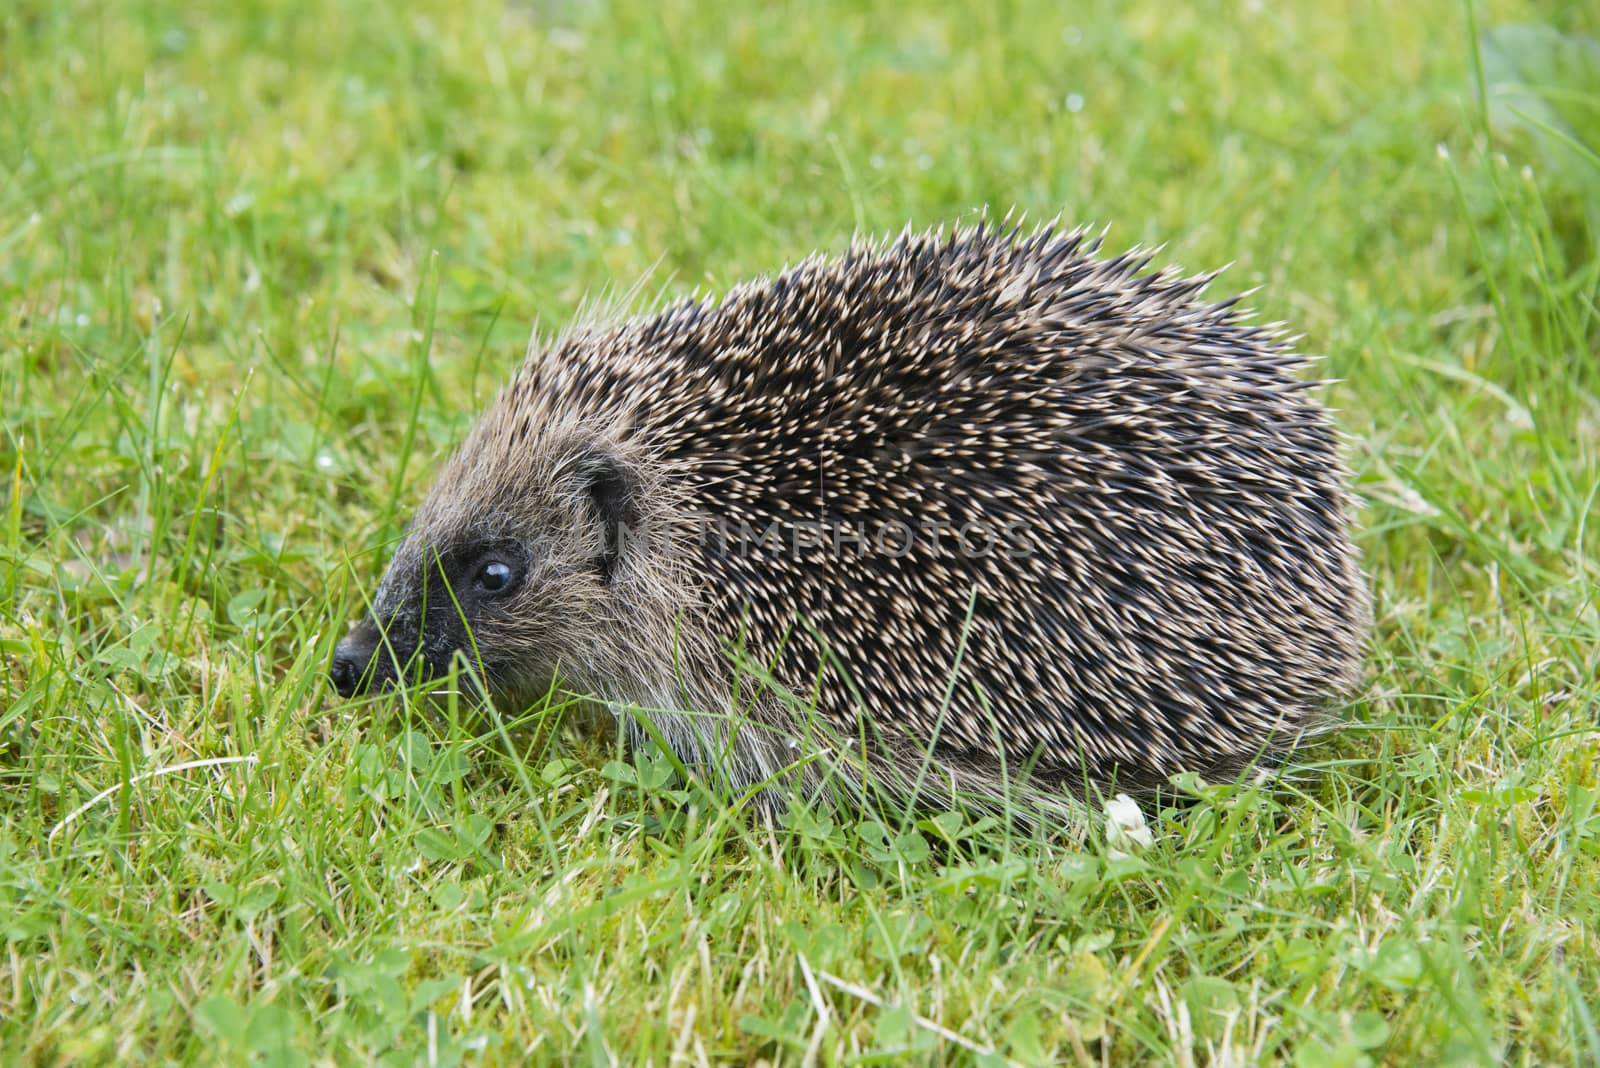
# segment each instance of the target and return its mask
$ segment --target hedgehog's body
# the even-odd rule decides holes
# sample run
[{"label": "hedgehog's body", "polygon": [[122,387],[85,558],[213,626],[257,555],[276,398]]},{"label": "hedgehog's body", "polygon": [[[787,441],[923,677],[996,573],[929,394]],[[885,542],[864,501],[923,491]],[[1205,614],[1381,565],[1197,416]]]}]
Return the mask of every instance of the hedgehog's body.
[{"label": "hedgehog's body", "polygon": [[[680,305],[650,319],[579,331],[530,361],[480,422],[423,506],[373,605],[401,662],[414,653],[437,675],[470,633],[492,694],[522,702],[557,684],[619,710],[639,706],[679,756],[751,786],[795,760],[866,748],[868,765],[910,780],[931,750],[931,781],[994,794],[1000,773],[1031,767],[1056,785],[1157,780],[1177,770],[1234,769],[1305,731],[1357,678],[1369,607],[1346,523],[1346,480],[1330,421],[1294,374],[1303,359],[1200,295],[1205,280],[1137,274],[1144,261],[1095,259],[1081,236],[1013,236],[982,228],[947,239],[924,235],[804,265],[710,303]],[[353,689],[362,670],[392,678],[393,656],[374,657],[378,629],[369,621],[341,646],[340,689]],[[812,736],[795,716],[811,709],[824,731]]]}]

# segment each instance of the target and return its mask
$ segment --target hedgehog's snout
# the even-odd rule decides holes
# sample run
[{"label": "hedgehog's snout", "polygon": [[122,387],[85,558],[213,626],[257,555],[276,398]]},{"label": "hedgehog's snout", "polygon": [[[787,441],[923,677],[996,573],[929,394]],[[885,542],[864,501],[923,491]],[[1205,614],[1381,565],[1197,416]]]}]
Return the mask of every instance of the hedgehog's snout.
[{"label": "hedgehog's snout", "polygon": [[329,669],[329,675],[335,689],[342,698],[350,698],[367,691],[372,681],[382,635],[369,617],[356,627],[337,644]]}]

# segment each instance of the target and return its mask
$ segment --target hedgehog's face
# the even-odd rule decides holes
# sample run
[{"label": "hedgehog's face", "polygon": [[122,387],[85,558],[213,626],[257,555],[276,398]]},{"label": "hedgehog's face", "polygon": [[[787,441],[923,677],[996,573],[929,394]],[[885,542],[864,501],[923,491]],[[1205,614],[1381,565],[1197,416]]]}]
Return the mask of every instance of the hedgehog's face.
[{"label": "hedgehog's face", "polygon": [[554,462],[545,471],[514,479],[485,479],[459,463],[449,468],[424,505],[392,561],[372,602],[372,612],[338,644],[329,673],[343,697],[402,683],[437,681],[447,676],[460,659],[461,677],[480,679],[490,698],[509,706],[547,693],[561,673],[592,677],[606,622],[617,618],[615,587],[625,563],[623,554],[632,496],[629,474],[617,460],[602,452],[589,450]]}]

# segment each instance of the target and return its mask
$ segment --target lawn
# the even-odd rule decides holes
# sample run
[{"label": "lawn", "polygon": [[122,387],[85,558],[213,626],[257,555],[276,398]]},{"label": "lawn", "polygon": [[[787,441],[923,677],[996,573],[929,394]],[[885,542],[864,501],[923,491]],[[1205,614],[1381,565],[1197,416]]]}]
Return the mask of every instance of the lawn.
[{"label": "lawn", "polygon": [[[1600,1063],[1600,154],[1600,7],[1567,2],[1259,3],[695,4],[682,0],[237,0],[6,0],[0,27],[0,1062],[584,1063],[1555,1064]],[[1188,803],[1146,812],[1155,844],[1113,856],[1101,828],[1031,829],[959,813],[810,811],[770,826],[674,778],[657,758],[543,744],[560,707],[435,714],[405,700],[340,703],[323,670],[432,472],[538,333],[548,337],[600,298],[639,289],[636,306],[732,284],[862,236],[972,219],[982,207],[1108,228],[1108,248],[1164,243],[1161,263],[1226,270],[1213,293],[1241,292],[1323,358],[1363,505],[1358,524],[1378,617],[1365,690],[1283,784],[1184,782]]]}]

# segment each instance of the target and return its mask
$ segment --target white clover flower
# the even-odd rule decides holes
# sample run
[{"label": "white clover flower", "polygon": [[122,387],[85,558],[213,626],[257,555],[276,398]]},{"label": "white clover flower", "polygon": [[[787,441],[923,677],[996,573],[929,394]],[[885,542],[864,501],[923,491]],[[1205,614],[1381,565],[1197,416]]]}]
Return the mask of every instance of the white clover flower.
[{"label": "white clover flower", "polygon": [[1114,860],[1124,859],[1134,852],[1151,846],[1154,842],[1153,834],[1146,824],[1143,814],[1136,801],[1127,795],[1120,793],[1103,804],[1106,817],[1106,836],[1109,859]]}]

